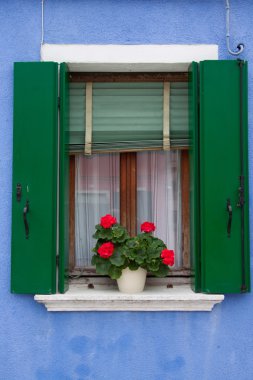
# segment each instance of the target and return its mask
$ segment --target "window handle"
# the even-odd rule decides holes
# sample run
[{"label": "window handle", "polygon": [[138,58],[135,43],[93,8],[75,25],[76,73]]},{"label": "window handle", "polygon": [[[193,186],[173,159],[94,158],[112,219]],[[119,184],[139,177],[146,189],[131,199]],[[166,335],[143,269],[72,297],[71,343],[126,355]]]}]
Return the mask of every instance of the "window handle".
[{"label": "window handle", "polygon": [[29,237],[29,227],[27,219],[27,214],[29,211],[29,202],[27,199],[26,204],[23,210],[23,217],[25,228],[25,234],[27,240]]},{"label": "window handle", "polygon": [[230,199],[228,197],[227,202],[227,207],[228,217],[227,230],[228,238],[230,238],[231,233],[232,217],[232,208]]}]

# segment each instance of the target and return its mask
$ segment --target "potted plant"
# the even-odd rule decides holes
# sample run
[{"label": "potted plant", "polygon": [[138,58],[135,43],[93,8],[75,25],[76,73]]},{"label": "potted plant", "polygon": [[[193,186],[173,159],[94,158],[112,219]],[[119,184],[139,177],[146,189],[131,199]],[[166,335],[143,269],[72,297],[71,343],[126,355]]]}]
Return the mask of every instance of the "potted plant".
[{"label": "potted plant", "polygon": [[152,233],[155,229],[155,225],[150,222],[144,222],[141,226],[141,233],[134,237],[130,237],[124,227],[117,223],[116,218],[109,214],[102,217],[99,225],[96,225],[96,231],[93,237],[98,240],[93,250],[95,253],[92,259],[92,264],[96,266],[96,273],[103,275],[108,275],[113,279],[117,280],[120,291],[128,293],[134,293],[142,291],[145,285],[146,277],[147,272],[157,277],[165,277],[169,271],[169,266],[174,266],[174,251],[168,249],[162,240],[153,236]]}]

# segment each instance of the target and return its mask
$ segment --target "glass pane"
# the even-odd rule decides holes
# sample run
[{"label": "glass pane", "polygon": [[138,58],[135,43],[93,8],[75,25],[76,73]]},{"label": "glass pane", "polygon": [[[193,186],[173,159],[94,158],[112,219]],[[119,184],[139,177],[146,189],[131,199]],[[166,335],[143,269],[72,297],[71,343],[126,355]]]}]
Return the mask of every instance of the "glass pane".
[{"label": "glass pane", "polygon": [[119,222],[120,217],[119,208],[119,154],[103,154],[99,155],[86,156],[80,155],[76,157],[76,172],[75,195],[75,243],[76,267],[91,266],[92,249],[95,245],[96,241],[92,237],[95,230],[95,225],[99,223],[101,216],[109,213],[115,216]]},{"label": "glass pane", "polygon": [[180,151],[169,151],[167,152],[142,152],[137,154],[137,226],[140,233],[140,225],[145,221],[153,222],[156,226],[156,232],[153,234],[163,240],[169,249],[175,250],[175,268],[182,267],[181,240],[181,202],[180,179]]}]

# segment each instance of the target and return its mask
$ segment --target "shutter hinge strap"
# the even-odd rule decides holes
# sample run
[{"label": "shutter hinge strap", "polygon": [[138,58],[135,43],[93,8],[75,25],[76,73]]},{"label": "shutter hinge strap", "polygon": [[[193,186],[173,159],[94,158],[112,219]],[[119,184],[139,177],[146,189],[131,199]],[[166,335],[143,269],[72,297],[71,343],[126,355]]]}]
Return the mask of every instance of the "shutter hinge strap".
[{"label": "shutter hinge strap", "polygon": [[56,266],[59,267],[59,263],[60,259],[59,261],[59,255],[56,255]]},{"label": "shutter hinge strap", "polygon": [[58,98],[58,109],[60,109],[60,100],[61,100],[59,95]]}]

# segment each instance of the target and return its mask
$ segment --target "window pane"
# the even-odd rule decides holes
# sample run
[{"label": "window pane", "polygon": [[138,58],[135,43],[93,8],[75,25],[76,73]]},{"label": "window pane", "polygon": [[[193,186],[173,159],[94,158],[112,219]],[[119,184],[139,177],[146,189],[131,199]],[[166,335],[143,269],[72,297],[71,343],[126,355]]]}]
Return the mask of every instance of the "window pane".
[{"label": "window pane", "polygon": [[182,267],[181,240],[181,202],[180,179],[180,151],[169,151],[167,152],[142,152],[137,154],[137,224],[138,232],[140,232],[140,224],[145,221],[155,222],[156,230],[154,235],[163,240],[169,249],[175,250],[175,268]]},{"label": "window pane", "polygon": [[115,216],[118,221],[120,217],[119,208],[119,154],[103,154],[99,155],[86,156],[80,155],[76,157],[75,210],[75,247],[76,267],[90,266],[93,253],[91,251],[96,242],[92,237],[95,230],[95,225],[99,223],[101,216],[109,213]]}]

